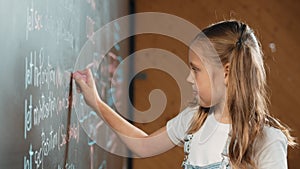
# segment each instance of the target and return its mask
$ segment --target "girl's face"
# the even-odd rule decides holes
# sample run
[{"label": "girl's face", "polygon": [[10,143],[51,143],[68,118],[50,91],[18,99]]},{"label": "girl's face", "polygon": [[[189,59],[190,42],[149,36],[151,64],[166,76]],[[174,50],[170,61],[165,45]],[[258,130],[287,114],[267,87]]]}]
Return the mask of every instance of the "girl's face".
[{"label": "girl's face", "polygon": [[221,91],[224,90],[225,85],[224,84],[224,76],[223,72],[219,71],[221,69],[215,69],[213,72],[210,68],[209,65],[205,64],[204,66],[204,63],[197,54],[191,50],[190,49],[189,55],[190,73],[187,79],[188,82],[192,84],[193,89],[193,93],[198,100],[198,103],[203,107],[211,107],[220,102],[224,95],[224,92]]}]

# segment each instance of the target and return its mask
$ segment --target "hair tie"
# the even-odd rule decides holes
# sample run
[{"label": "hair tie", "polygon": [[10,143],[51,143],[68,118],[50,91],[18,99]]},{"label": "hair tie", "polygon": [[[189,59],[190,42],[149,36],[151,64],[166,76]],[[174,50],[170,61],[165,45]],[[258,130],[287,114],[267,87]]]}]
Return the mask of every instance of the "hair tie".
[{"label": "hair tie", "polygon": [[241,48],[242,40],[241,36],[236,43],[236,46],[239,48]]},{"label": "hair tie", "polygon": [[243,41],[243,35],[245,31],[246,27],[246,25],[242,23],[240,31],[240,35],[237,42],[236,41],[236,45],[238,48],[239,50],[241,48]]}]

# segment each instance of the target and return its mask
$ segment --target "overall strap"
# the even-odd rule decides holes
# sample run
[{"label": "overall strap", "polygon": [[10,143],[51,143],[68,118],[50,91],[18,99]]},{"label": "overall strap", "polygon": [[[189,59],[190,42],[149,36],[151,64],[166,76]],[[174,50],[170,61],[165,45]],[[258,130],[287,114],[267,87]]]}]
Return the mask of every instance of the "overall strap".
[{"label": "overall strap", "polygon": [[223,152],[221,153],[223,160],[222,158],[220,169],[226,169],[230,168],[230,163],[228,153],[229,146],[231,138],[228,134],[228,137],[225,145],[223,149]]},{"label": "overall strap", "polygon": [[191,141],[193,137],[193,134],[187,134],[184,139],[184,159],[181,166],[185,169],[189,163],[189,160],[188,160],[190,152],[190,147]]}]

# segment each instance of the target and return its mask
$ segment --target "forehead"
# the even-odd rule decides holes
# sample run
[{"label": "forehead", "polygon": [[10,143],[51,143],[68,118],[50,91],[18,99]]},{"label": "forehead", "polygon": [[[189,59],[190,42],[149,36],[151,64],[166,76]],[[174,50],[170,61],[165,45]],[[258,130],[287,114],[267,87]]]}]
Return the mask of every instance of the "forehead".
[{"label": "forehead", "polygon": [[189,59],[189,63],[194,65],[197,66],[203,66],[203,56],[202,58],[201,53],[191,49],[190,48],[188,57]]},{"label": "forehead", "polygon": [[197,40],[192,43],[189,50],[189,58],[190,62],[192,59],[195,63],[196,62],[206,65],[204,66],[210,66],[208,65],[214,66],[220,68],[222,68],[222,64],[223,65],[217,52],[213,45],[213,44],[208,41],[204,40]]}]

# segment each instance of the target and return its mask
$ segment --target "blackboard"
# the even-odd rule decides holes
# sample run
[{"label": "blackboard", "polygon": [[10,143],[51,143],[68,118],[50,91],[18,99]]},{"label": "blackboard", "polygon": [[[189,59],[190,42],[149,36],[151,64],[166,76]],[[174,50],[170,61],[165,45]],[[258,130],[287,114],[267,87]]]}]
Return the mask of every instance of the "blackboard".
[{"label": "blackboard", "polygon": [[[96,114],[89,110],[78,97],[74,97],[74,85],[71,81],[71,74],[75,69],[84,67],[89,65],[80,62],[82,49],[86,43],[94,43],[94,36],[97,30],[109,22],[122,16],[129,15],[129,2],[125,0],[8,0],[0,0],[0,33],[1,37],[0,46],[1,51],[0,70],[1,85],[0,94],[0,168],[22,168],[26,169],[39,168],[64,168],[71,169],[78,168],[117,169],[126,168],[127,158],[111,154],[108,150],[115,142],[119,142],[118,137],[104,125],[99,127],[101,138],[108,143],[104,148],[96,144],[83,129],[80,123],[88,118],[84,116],[78,117],[78,111],[84,111],[88,112],[87,116],[92,116]],[[112,47],[110,53],[101,53],[91,49],[92,57],[91,63],[99,63],[91,66],[96,77],[102,75],[97,79],[102,98],[113,107],[111,100],[112,90],[107,87],[111,83],[109,70],[120,63],[124,56],[128,55],[129,41],[123,40]],[[115,28],[107,35],[106,40],[119,41],[118,32],[121,28],[115,23]],[[126,80],[124,74],[121,70],[118,75],[121,80]],[[115,88],[114,92],[120,94],[122,88]],[[104,58],[101,63],[96,62],[100,57]]]}]

